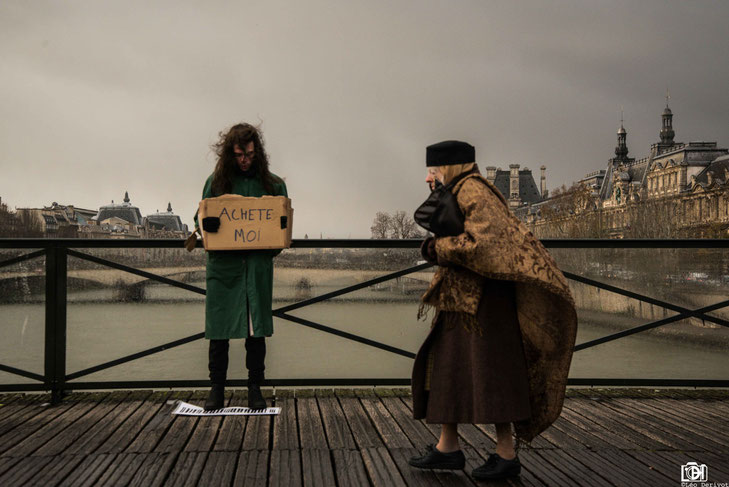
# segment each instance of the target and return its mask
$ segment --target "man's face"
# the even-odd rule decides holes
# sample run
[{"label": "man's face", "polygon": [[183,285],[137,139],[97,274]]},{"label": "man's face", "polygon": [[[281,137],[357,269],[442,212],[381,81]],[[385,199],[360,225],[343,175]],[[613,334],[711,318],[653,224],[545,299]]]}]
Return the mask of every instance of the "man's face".
[{"label": "man's face", "polygon": [[247,171],[251,167],[253,160],[255,156],[255,146],[252,140],[245,145],[244,150],[239,147],[239,145],[235,144],[233,150],[237,163],[241,171]]}]

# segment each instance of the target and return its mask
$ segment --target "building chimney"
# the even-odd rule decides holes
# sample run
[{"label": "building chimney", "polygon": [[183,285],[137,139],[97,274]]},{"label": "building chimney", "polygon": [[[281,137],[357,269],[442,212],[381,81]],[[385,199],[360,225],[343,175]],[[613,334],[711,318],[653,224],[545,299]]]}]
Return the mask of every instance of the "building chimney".
[{"label": "building chimney", "polygon": [[486,179],[493,183],[495,181],[496,175],[496,167],[492,166],[488,166],[487,168],[486,166]]},{"label": "building chimney", "polygon": [[520,202],[519,195],[519,164],[509,164],[510,172],[510,183],[509,200],[510,206],[519,206]]},{"label": "building chimney", "polygon": [[546,178],[545,172],[547,167],[543,164],[540,168],[541,172],[540,185],[540,191],[542,199],[544,199],[547,197]]}]

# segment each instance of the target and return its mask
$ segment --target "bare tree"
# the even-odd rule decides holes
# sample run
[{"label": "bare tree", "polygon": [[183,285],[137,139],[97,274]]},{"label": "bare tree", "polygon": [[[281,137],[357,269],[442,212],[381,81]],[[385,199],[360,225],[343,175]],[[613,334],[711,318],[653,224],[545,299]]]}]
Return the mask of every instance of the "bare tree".
[{"label": "bare tree", "polygon": [[422,234],[418,229],[417,225],[412,218],[404,211],[400,210],[391,215],[386,212],[377,212],[371,228],[372,239],[380,239],[391,238],[395,239],[422,238]]},{"label": "bare tree", "polygon": [[12,237],[17,236],[17,221],[15,213],[11,213],[6,204],[5,204],[0,201],[0,237]]},{"label": "bare tree", "polygon": [[413,218],[404,211],[400,210],[395,212],[390,219],[390,225],[391,237],[397,239],[417,238],[422,237]]},{"label": "bare tree", "polygon": [[43,237],[43,227],[37,216],[32,212],[26,209],[21,209],[16,212],[17,228],[18,230],[16,236],[21,237],[32,238]]},{"label": "bare tree", "polygon": [[377,212],[371,227],[371,233],[373,239],[387,239],[390,229],[390,222],[392,217],[386,212]]}]

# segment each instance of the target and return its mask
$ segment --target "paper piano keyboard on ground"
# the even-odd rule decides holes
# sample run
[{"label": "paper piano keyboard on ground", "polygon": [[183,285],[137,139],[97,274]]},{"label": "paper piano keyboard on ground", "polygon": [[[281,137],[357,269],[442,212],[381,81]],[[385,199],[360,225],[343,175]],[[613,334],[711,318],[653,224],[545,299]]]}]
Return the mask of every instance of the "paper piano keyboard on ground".
[{"label": "paper piano keyboard on ground", "polygon": [[228,407],[216,410],[205,411],[202,407],[190,404],[180,401],[172,413],[174,415],[197,416],[237,415],[276,415],[280,413],[281,407],[269,407],[265,409],[259,409],[255,410],[245,407]]}]

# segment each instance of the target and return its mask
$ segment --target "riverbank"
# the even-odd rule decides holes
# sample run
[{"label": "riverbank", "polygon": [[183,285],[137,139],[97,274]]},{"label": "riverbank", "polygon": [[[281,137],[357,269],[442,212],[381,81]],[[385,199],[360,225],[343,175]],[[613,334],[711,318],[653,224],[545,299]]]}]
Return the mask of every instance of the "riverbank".
[{"label": "riverbank", "polygon": [[[699,346],[707,347],[713,350],[727,350],[729,346],[729,328],[719,326],[719,328],[694,326],[688,319],[673,323],[639,333],[643,335]],[[648,323],[646,319],[619,313],[609,313],[584,309],[578,309],[578,323],[587,322],[613,332],[623,331]]]}]

